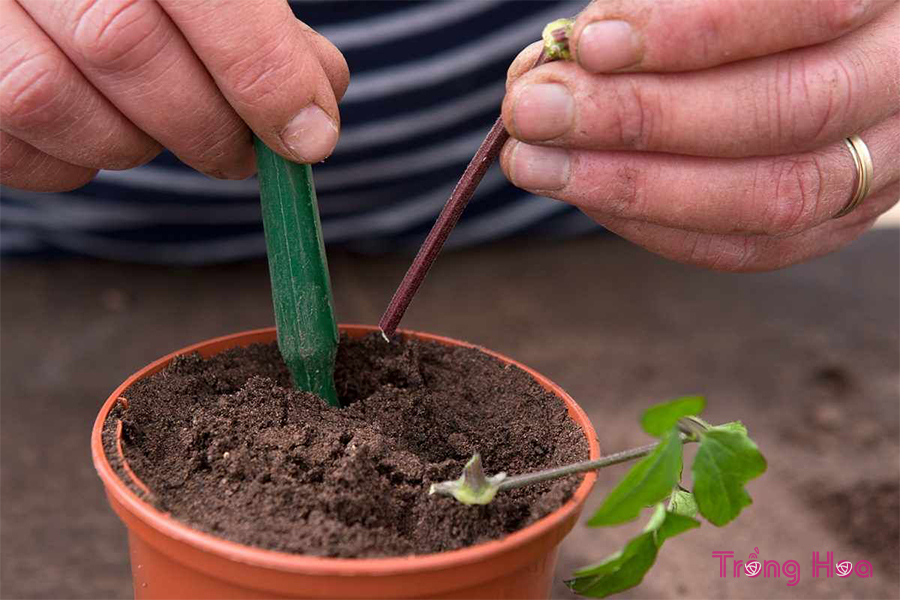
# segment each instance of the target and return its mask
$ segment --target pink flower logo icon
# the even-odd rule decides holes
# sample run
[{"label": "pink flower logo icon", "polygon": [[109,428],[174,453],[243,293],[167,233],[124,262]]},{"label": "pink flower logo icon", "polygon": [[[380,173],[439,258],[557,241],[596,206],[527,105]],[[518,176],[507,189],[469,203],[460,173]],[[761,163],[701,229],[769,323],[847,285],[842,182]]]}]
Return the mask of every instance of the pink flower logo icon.
[{"label": "pink flower logo icon", "polygon": [[750,577],[757,577],[761,571],[762,565],[757,559],[759,554],[759,550],[758,547],[754,547],[754,552],[749,554],[749,561],[744,566],[745,573]]},{"label": "pink flower logo icon", "polygon": [[845,561],[835,564],[837,575],[840,577],[847,577],[852,573],[853,569],[853,565],[851,561]]},{"label": "pink flower logo icon", "polygon": [[761,563],[758,561],[752,561],[754,562],[749,562],[744,565],[744,569],[746,574],[750,577],[754,577],[758,576],[761,570]]}]

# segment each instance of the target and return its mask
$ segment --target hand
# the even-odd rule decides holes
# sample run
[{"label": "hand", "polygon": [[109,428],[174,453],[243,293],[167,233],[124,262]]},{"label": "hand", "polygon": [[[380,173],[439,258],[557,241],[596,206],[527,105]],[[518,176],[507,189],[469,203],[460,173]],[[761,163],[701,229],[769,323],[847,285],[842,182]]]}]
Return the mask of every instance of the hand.
[{"label": "hand", "polygon": [[338,102],[349,83],[348,67],[338,49],[294,17],[287,3],[268,0],[67,0],[0,0],[0,41],[0,180],[5,185],[39,191],[65,191],[86,184],[100,169],[126,169],[148,162],[165,146],[190,166],[216,178],[243,179],[256,172],[251,130],[281,156],[299,162],[318,162],[331,154],[339,134]]},{"label": "hand", "polygon": [[[612,231],[666,257],[711,268],[735,271],[755,271],[779,268],[839,249],[858,236],[900,198],[900,117],[898,113],[900,4],[891,1],[857,0],[618,0],[593,3],[577,18],[570,44],[576,62],[548,64],[529,71],[540,50],[540,43],[525,49],[511,67],[502,116],[512,136],[500,158],[508,179],[521,188],[572,203]],[[848,216],[832,219],[849,201],[855,188],[856,172],[844,139],[857,132],[867,144],[874,163],[874,179],[868,198]]]}]

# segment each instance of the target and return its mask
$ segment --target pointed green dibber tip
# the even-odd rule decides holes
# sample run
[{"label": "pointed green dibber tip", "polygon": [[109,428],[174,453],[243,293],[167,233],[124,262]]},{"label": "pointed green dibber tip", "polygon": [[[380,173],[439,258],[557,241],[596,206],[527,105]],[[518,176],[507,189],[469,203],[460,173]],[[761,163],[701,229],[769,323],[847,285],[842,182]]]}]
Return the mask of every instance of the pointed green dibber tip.
[{"label": "pointed green dibber tip", "polygon": [[281,157],[255,137],[255,142],[261,203],[279,349],[291,373],[297,389],[317,394],[332,406],[340,406],[334,386],[333,371],[339,338],[333,310],[331,289],[316,197],[310,165],[293,163]]}]

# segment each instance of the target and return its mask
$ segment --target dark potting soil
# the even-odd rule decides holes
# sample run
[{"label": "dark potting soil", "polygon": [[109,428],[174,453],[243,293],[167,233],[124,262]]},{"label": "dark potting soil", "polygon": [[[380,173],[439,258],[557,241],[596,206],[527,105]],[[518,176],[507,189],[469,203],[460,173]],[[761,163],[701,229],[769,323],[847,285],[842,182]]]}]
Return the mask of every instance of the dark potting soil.
[{"label": "dark potting soil", "polygon": [[196,355],[178,357],[166,370],[134,384],[127,392],[128,409],[117,407],[107,424],[107,453],[115,463],[111,445],[116,417],[123,420],[123,450],[131,468],[154,493],[148,500],[193,527],[233,541],[274,550],[334,557],[373,557],[442,552],[505,536],[558,509],[576,489],[581,477],[577,476],[501,493],[487,506],[463,506],[451,498],[426,494],[431,482],[457,478],[470,455],[480,451],[487,472],[520,473],[587,459],[589,448],[579,428],[568,417],[564,405],[525,373],[471,348],[453,348],[413,340],[388,343],[373,335],[357,340],[342,338],[336,364],[336,386],[345,408],[331,408],[316,396],[291,390],[289,375],[274,344],[235,349],[205,360]]}]

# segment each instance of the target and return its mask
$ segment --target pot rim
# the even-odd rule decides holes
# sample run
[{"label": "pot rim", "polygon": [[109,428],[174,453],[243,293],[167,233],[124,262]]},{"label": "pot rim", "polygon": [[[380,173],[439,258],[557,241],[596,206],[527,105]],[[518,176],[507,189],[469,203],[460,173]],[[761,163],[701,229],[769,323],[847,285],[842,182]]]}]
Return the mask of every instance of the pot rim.
[{"label": "pot rim", "polygon": [[[108,493],[130,513],[148,526],[166,536],[187,544],[201,551],[243,564],[286,572],[322,576],[344,576],[348,575],[391,576],[440,570],[481,562],[524,545],[550,533],[583,505],[597,478],[596,472],[586,473],[570,499],[558,509],[535,522],[502,538],[455,550],[431,554],[369,558],[335,558],[302,555],[248,546],[196,530],[139,498],[121,479],[107,459],[103,445],[102,434],[107,416],[123,393],[136,381],[162,370],[174,357],[200,350],[211,345],[232,342],[239,338],[245,338],[240,345],[275,340],[275,327],[244,331],[202,341],[172,352],[152,362],[127,378],[107,399],[96,418],[91,435],[91,449],[94,466]],[[449,345],[473,348],[522,369],[566,404],[569,415],[580,427],[588,442],[591,459],[599,458],[601,454],[596,434],[584,410],[561,388],[546,377],[517,361],[478,345],[443,336],[399,328],[397,334]],[[378,327],[357,324],[340,324],[340,331],[378,332]]]}]

